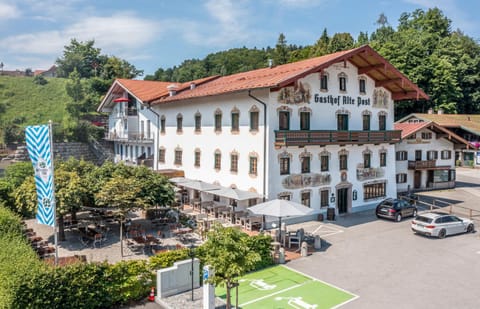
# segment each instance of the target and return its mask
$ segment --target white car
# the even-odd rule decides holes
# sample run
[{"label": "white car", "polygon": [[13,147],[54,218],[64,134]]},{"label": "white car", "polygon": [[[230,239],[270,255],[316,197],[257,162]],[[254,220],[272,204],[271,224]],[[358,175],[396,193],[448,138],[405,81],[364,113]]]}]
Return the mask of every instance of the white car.
[{"label": "white car", "polygon": [[475,230],[473,221],[469,219],[457,217],[457,216],[439,212],[429,212],[417,216],[411,223],[411,228],[413,232],[434,237],[443,238],[448,235],[463,233],[471,233]]}]

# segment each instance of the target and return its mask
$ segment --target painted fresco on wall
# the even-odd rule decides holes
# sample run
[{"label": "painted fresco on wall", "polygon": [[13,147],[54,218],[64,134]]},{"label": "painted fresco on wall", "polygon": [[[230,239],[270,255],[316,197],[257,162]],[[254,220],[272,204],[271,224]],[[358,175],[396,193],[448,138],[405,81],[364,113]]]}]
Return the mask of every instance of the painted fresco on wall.
[{"label": "painted fresco on wall", "polygon": [[372,107],[377,108],[387,108],[388,110],[389,94],[388,92],[381,89],[375,89],[373,93],[373,102]]},{"label": "painted fresco on wall", "polygon": [[280,90],[278,94],[278,102],[285,104],[291,104],[310,103],[311,96],[311,92],[309,84],[300,82],[301,81],[296,81],[293,86],[285,87]]},{"label": "painted fresco on wall", "polygon": [[311,173],[307,174],[292,174],[283,179],[282,186],[286,189],[296,189],[308,187],[317,187],[322,185],[326,185],[330,184],[331,180],[330,174],[326,173],[319,174],[317,173]]},{"label": "painted fresco on wall", "polygon": [[380,167],[376,168],[357,168],[357,180],[360,181],[375,179],[384,177],[384,169]]}]

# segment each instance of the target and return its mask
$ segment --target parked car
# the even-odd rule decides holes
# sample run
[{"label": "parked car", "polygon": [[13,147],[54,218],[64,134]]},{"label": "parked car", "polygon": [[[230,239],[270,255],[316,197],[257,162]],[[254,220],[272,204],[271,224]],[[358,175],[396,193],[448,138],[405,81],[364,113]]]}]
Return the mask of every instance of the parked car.
[{"label": "parked car", "polygon": [[429,236],[432,236],[440,238],[444,238],[446,236],[461,233],[472,233],[475,229],[474,224],[472,220],[441,212],[430,212],[418,216],[412,221],[411,228],[413,232]]},{"label": "parked car", "polygon": [[418,211],[416,206],[403,199],[394,199],[390,198],[384,200],[376,206],[376,216],[379,218],[383,218],[395,220],[396,222],[400,222],[404,217],[412,216],[415,217]]}]

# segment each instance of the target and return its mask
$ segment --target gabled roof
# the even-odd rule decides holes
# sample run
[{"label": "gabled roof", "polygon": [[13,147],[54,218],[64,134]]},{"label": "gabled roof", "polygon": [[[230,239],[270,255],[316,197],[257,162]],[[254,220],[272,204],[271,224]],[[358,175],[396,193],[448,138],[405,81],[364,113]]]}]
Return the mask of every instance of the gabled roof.
[{"label": "gabled roof", "polygon": [[412,123],[404,122],[396,122],[393,129],[402,131],[401,136],[402,139],[405,139],[414,134],[420,131],[425,128],[434,132],[438,134],[441,134],[447,139],[455,144],[461,144],[466,146],[464,147],[468,149],[471,148],[475,148],[471,143],[449,130],[445,128],[434,122],[428,121],[423,122]]},{"label": "gabled roof", "polygon": [[358,68],[358,73],[367,75],[375,80],[375,86],[378,87],[382,86],[391,92],[393,100],[418,99],[430,99],[425,93],[381,56],[367,45],[361,47],[292,63],[235,74],[221,77],[194,89],[180,92],[173,96],[165,96],[153,101],[152,104],[175,101],[186,99],[210,96],[241,91],[265,88],[278,88],[290,85],[299,79],[313,73],[320,72],[333,64],[341,62],[349,62]]},{"label": "gabled roof", "polygon": [[[110,88],[98,109],[100,111],[105,107],[109,106],[113,100],[122,95],[125,89],[144,103],[159,104],[193,98],[197,98],[264,88],[275,90],[293,84],[299,79],[314,73],[320,73],[325,69],[336,63],[351,64],[357,67],[359,74],[364,74],[375,80],[375,87],[383,87],[392,92],[392,100],[409,100],[430,99],[423,91],[368,45],[365,45],[357,48],[292,63],[244,72],[222,77],[218,76],[213,76],[185,83],[178,83],[117,79]],[[167,87],[173,84],[177,87],[175,95],[170,96]],[[193,83],[196,87],[189,87]]]},{"label": "gabled roof", "polygon": [[432,121],[446,128],[460,128],[464,130],[472,133],[476,135],[480,136],[480,115],[456,114],[440,114],[418,113],[413,113],[399,120],[398,122],[403,122],[409,119],[413,118],[417,118],[424,121]]}]

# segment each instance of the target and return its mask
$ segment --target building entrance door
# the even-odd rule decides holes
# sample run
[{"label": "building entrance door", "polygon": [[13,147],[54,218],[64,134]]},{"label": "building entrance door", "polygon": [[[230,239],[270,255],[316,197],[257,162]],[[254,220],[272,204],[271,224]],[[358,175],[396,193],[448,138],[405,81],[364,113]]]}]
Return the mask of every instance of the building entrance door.
[{"label": "building entrance door", "polygon": [[415,171],[414,174],[414,187],[415,189],[419,189],[421,186],[421,171]]},{"label": "building entrance door", "polygon": [[338,203],[337,201],[338,213],[340,214],[347,213],[348,209],[348,188],[342,188],[337,190],[337,195]]}]

